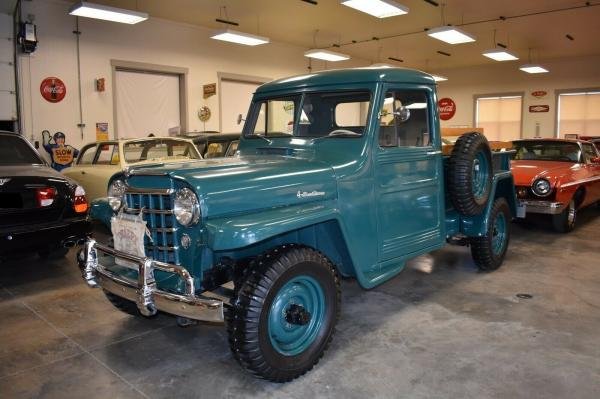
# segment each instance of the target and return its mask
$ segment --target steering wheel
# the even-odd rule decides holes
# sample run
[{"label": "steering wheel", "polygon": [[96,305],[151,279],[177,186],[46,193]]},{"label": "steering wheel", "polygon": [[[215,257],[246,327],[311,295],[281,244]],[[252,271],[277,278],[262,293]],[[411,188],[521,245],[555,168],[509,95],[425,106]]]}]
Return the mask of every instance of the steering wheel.
[{"label": "steering wheel", "polygon": [[343,129],[337,129],[332,131],[327,135],[330,136],[339,136],[343,135],[356,136],[361,136],[361,134],[349,130]]}]

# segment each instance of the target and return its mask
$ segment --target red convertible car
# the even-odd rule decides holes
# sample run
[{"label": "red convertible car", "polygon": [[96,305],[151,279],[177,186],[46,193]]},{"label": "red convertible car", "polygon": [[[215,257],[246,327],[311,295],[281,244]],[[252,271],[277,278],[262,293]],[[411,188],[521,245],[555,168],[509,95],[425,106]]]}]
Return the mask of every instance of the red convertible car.
[{"label": "red convertible car", "polygon": [[554,139],[530,139],[513,141],[516,152],[511,165],[519,201],[518,217],[524,217],[528,213],[538,213],[552,215],[554,228],[560,232],[567,232],[572,230],[575,226],[577,210],[600,201],[600,154],[592,143],[580,140]]}]

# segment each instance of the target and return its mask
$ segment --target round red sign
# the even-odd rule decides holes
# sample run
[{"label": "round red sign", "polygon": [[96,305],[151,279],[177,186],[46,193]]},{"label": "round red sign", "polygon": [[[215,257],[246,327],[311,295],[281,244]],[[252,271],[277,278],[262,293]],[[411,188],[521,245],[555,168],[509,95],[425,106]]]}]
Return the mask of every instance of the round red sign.
[{"label": "round red sign", "polygon": [[438,101],[438,108],[439,116],[441,120],[448,120],[452,118],[455,114],[456,110],[456,104],[452,99],[448,98],[443,98]]},{"label": "round red sign", "polygon": [[55,103],[59,102],[65,98],[66,92],[66,87],[64,83],[58,78],[54,77],[48,77],[43,80],[40,85],[40,92],[43,98],[50,102]]}]

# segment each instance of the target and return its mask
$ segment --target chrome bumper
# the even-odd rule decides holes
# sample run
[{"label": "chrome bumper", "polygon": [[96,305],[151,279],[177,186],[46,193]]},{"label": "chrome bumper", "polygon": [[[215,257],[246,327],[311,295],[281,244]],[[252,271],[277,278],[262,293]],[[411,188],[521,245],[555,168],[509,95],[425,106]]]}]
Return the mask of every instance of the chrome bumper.
[{"label": "chrome bumper", "polygon": [[[79,262],[83,278],[89,286],[94,288],[99,287],[113,294],[136,303],[140,313],[146,316],[151,316],[160,311],[190,319],[215,322],[223,322],[224,318],[223,309],[223,300],[196,296],[194,286],[194,279],[186,269],[180,266],[160,262],[127,254],[96,242],[94,239],[88,239],[80,256]],[[114,273],[98,262],[98,252],[137,264],[138,268],[138,277],[137,281],[125,277]],[[154,277],[153,270],[160,270],[179,275],[185,283],[185,294],[179,294],[158,290]]]},{"label": "chrome bumper", "polygon": [[552,215],[561,213],[566,205],[560,202],[556,202],[536,200],[519,200],[520,204],[524,204],[526,207],[526,213],[552,214]]}]

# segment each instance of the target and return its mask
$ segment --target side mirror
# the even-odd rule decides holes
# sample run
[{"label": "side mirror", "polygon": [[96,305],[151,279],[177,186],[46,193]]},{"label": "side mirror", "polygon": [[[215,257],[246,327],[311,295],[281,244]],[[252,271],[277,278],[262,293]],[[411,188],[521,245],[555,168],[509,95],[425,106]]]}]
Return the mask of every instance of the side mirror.
[{"label": "side mirror", "polygon": [[245,118],[244,120],[242,114],[238,114],[237,120],[237,124],[240,125],[242,121],[245,121]]},{"label": "side mirror", "polygon": [[404,106],[399,106],[401,107],[396,108],[393,113],[395,117],[397,117],[401,123],[406,122],[410,117],[410,109]]}]

